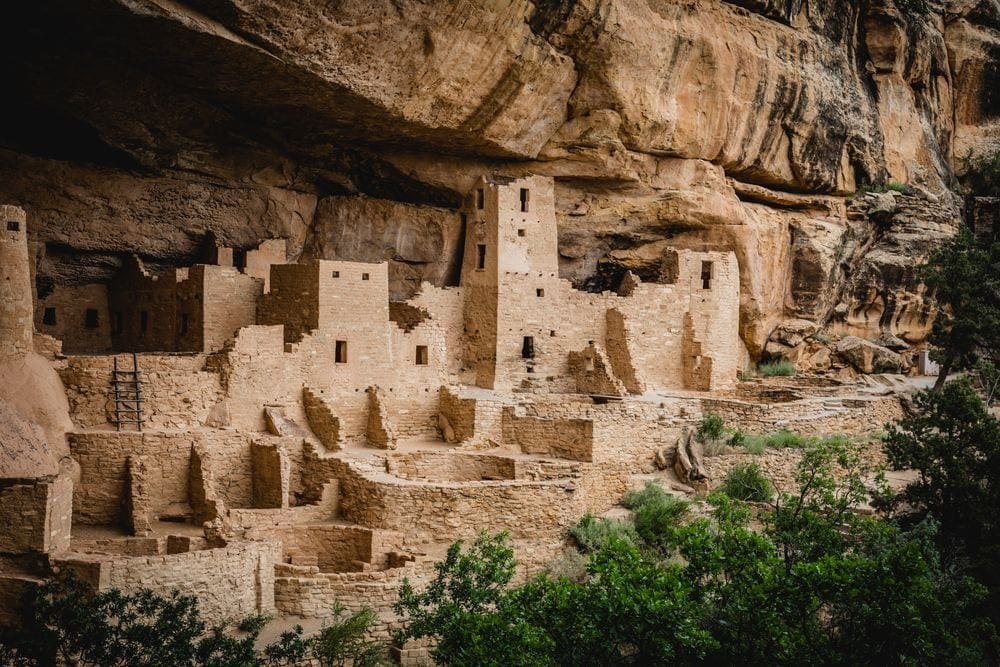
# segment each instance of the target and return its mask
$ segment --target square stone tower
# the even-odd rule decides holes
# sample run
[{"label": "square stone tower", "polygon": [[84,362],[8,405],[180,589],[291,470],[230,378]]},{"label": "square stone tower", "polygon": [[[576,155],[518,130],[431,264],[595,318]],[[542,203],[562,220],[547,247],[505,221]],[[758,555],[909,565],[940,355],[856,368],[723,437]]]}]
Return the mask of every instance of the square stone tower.
[{"label": "square stone tower", "polygon": [[462,210],[466,230],[461,279],[464,301],[464,335],[463,362],[466,368],[475,369],[476,385],[494,389],[496,380],[499,318],[505,317],[503,305],[505,291],[512,277],[534,275],[558,277],[557,232],[554,209],[554,181],[549,177],[531,176],[518,179],[493,176],[489,178],[481,177],[469,195]]},{"label": "square stone tower", "polygon": [[32,350],[33,324],[33,313],[32,290],[27,240],[26,217],[24,210],[16,206],[0,205],[0,361],[23,355]]}]

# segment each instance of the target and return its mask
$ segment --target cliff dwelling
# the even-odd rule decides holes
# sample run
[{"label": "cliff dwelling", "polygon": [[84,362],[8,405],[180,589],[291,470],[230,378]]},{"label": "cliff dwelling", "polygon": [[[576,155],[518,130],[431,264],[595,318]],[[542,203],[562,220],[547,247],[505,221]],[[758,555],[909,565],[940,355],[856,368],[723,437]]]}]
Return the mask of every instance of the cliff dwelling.
[{"label": "cliff dwelling", "polygon": [[[503,532],[513,552],[512,586],[571,570],[578,584],[592,556],[573,531],[592,520],[621,531],[643,559],[627,494],[651,488],[690,509],[690,522],[709,518],[730,473],[754,467],[776,493],[797,489],[797,471],[814,444],[850,444],[872,469],[889,466],[883,436],[916,409],[913,398],[974,355],[941,353],[953,309],[924,267],[958,239],[990,246],[1000,230],[1000,102],[1000,12],[996,0],[689,0],[444,2],[275,0],[59,0],[10,6],[0,110],[0,664],[7,632],[23,623],[26,600],[71,575],[90,591],[194,595],[205,628],[257,614],[269,638],[300,623],[313,638],[344,612],[373,612],[365,634],[401,664],[429,664],[438,639],[398,639],[407,622],[397,605],[404,582],[425,588],[456,541]],[[766,534],[765,500],[743,498],[749,529]],[[843,509],[864,518],[882,510],[865,501]],[[676,552],[651,564],[659,574],[683,560]],[[865,490],[882,483],[866,468]]]}]

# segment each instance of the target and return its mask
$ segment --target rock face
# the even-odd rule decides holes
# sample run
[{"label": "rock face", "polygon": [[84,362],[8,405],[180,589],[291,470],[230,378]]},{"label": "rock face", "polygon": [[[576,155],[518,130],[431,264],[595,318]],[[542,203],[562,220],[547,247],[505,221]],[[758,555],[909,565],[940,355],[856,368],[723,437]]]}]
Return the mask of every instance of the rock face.
[{"label": "rock face", "polygon": [[[935,0],[926,16],[903,11],[891,0],[730,0],[578,0],[474,2],[214,0],[60,0],[13,7],[1,65],[6,94],[0,120],[0,201],[27,209],[40,287],[106,282],[133,251],[154,271],[196,261],[210,236],[245,249],[268,237],[289,237],[289,255],[389,262],[393,299],[411,295],[423,280],[450,285],[460,250],[459,199],[480,173],[539,173],[556,177],[562,275],[589,289],[615,288],[627,270],[647,281],[664,280],[671,269],[666,246],[735,250],[741,266],[741,336],[752,354],[793,349],[782,336],[808,325],[875,340],[888,333],[912,344],[925,338],[931,318],[914,269],[930,249],[959,225],[959,204],[947,191],[962,156],[1000,144],[1000,103],[995,86],[1000,65],[1000,9],[995,0]],[[864,183],[908,183],[910,191],[846,199]]]}]

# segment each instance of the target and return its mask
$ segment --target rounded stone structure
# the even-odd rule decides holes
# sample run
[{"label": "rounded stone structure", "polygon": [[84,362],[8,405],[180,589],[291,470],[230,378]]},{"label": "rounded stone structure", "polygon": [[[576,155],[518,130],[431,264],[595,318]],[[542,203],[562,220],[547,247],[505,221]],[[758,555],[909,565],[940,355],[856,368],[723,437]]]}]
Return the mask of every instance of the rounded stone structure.
[{"label": "rounded stone structure", "polygon": [[33,309],[26,227],[26,216],[24,210],[16,206],[0,205],[0,360],[21,356],[32,350],[33,322]]}]

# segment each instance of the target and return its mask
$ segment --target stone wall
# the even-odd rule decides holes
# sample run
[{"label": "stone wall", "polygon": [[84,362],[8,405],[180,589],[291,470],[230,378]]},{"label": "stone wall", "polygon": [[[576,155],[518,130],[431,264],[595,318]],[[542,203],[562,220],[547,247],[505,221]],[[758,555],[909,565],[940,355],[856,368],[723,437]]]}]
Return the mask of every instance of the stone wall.
[{"label": "stone wall", "polygon": [[18,553],[23,552],[57,552],[69,548],[72,512],[73,482],[68,474],[62,473],[51,477],[23,480],[0,480],[0,525],[3,529],[0,533],[0,552]]},{"label": "stone wall", "polygon": [[517,445],[524,453],[550,456],[579,461],[592,461],[594,441],[593,422],[585,419],[549,419],[533,417],[517,416],[514,408],[508,407],[503,410],[503,444]]},{"label": "stone wall", "polygon": [[848,435],[865,435],[881,431],[887,423],[898,421],[904,414],[897,396],[886,396],[875,398],[844,398],[810,399],[768,404],[725,399],[701,399],[703,411],[718,413],[728,425],[752,434],[766,434],[785,429],[804,435],[827,435],[837,433]]},{"label": "stone wall", "polygon": [[[142,379],[145,427],[165,429],[198,428],[204,423],[212,407],[223,399],[222,388],[218,374],[205,370],[207,356],[201,355],[167,355],[141,354],[137,357]],[[65,387],[74,424],[82,429],[98,427],[109,424],[114,415],[114,405],[111,381],[114,360],[112,356],[71,356],[57,369]],[[129,354],[118,355],[119,369],[131,370],[133,357]]]},{"label": "stone wall", "polygon": [[449,451],[434,452],[422,451],[423,452],[389,453],[386,458],[386,472],[405,479],[438,482],[456,482],[515,479],[516,464],[514,459],[507,457]]},{"label": "stone wall", "polygon": [[279,545],[263,542],[231,542],[223,547],[167,555],[115,558],[81,554],[55,561],[76,571],[86,580],[97,583],[101,591],[114,587],[130,593],[144,588],[168,597],[174,590],[198,597],[202,619],[211,624],[255,614],[274,613],[274,566],[278,559]]},{"label": "stone wall", "polygon": [[[84,285],[55,285],[45,295],[39,297],[34,317],[36,330],[62,341],[62,349],[65,354],[106,353],[112,351],[111,324],[107,286],[103,284],[88,284]],[[94,311],[96,318],[93,314],[88,322],[88,311]]]},{"label": "stone wall", "polygon": [[26,217],[24,210],[16,206],[2,205],[0,209],[0,360],[23,355],[32,350],[33,318],[32,280],[28,252]]}]

